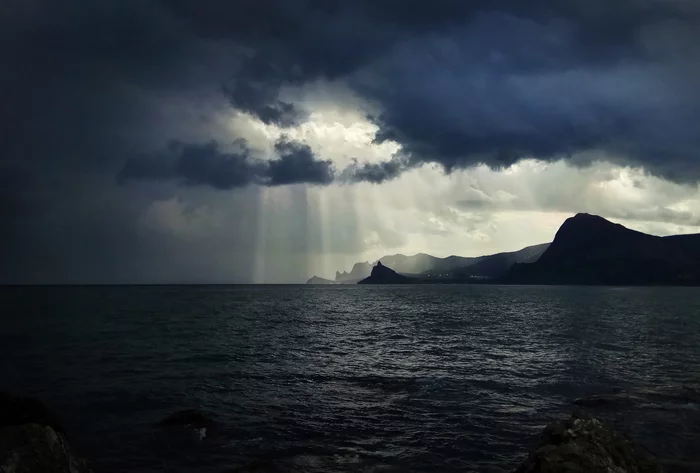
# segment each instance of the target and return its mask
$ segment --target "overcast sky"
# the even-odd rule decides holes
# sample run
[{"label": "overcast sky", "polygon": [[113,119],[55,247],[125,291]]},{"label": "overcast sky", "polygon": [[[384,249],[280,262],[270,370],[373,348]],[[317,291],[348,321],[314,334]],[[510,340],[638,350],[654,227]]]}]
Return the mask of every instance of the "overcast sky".
[{"label": "overcast sky", "polygon": [[4,0],[0,9],[0,283],[303,282],[313,274],[330,277],[355,263],[394,253],[477,256],[550,241],[563,220],[578,212],[594,213],[636,229],[659,235],[700,232],[700,2],[693,0],[427,0],[61,0]]}]

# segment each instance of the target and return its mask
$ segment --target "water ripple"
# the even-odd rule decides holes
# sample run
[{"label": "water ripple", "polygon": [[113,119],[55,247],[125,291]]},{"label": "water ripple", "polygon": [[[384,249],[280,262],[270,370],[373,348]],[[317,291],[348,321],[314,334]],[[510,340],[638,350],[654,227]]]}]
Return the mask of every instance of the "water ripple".
[{"label": "water ripple", "polygon": [[[517,464],[546,422],[571,411],[573,398],[621,390],[642,401],[599,410],[651,450],[667,455],[671,472],[700,461],[700,399],[693,387],[700,379],[700,293],[692,289],[657,288],[641,289],[456,286],[408,287],[186,287],[2,288],[0,347],[1,388],[39,396],[61,414],[73,439],[101,471],[256,471],[345,472],[354,471],[463,471],[503,472]],[[152,428],[152,424],[174,410],[193,407],[213,412],[221,426],[220,435],[174,443]]]}]

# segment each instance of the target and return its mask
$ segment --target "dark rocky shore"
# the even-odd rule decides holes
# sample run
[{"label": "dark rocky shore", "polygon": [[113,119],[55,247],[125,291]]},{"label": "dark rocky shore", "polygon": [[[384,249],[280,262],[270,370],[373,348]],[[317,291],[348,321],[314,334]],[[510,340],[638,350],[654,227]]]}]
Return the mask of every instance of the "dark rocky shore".
[{"label": "dark rocky shore", "polygon": [[[514,473],[660,473],[664,471],[658,462],[604,422],[582,411],[577,411],[571,418],[548,426],[543,431],[539,443]],[[39,400],[0,393],[0,470],[4,473],[93,473],[86,461],[75,454],[70,447],[66,434],[58,421]],[[195,410],[178,411],[157,424],[161,428],[177,428],[211,429],[216,425],[207,415]],[[270,471],[260,464],[233,470],[239,472]],[[283,471],[277,467],[273,471]]]},{"label": "dark rocky shore", "polygon": [[544,429],[538,446],[514,473],[659,473],[664,471],[655,459],[600,420],[582,411],[577,411],[567,420],[549,425]]}]

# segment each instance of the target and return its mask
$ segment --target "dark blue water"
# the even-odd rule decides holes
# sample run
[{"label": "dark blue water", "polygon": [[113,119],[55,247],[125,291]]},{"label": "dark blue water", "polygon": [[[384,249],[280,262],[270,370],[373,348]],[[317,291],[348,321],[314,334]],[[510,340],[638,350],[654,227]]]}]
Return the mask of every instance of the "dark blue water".
[{"label": "dark blue water", "polygon": [[[3,288],[0,327],[0,388],[40,397],[61,417],[76,447],[101,471],[135,471],[222,472],[253,464],[261,471],[509,471],[522,459],[545,423],[571,412],[573,399],[618,388],[638,394],[664,388],[663,396],[605,413],[648,448],[682,464],[700,460],[700,417],[693,393],[700,380],[700,290],[689,288],[609,288],[457,286],[425,286],[87,287]],[[209,412],[221,426],[217,435],[176,441],[152,425],[176,409],[195,407]]]}]

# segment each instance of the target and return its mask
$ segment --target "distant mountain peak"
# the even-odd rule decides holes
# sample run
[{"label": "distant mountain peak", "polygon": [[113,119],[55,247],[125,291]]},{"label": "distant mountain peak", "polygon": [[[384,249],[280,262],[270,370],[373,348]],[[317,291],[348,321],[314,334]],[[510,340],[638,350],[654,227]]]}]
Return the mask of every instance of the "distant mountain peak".
[{"label": "distant mountain peak", "polygon": [[580,238],[591,237],[602,232],[605,233],[622,231],[627,232],[640,233],[635,230],[631,230],[624,226],[606,219],[598,215],[594,215],[586,213],[579,213],[571,217],[567,218],[557,232],[554,238],[554,241],[565,236],[569,237],[573,233],[578,233]]},{"label": "distant mountain peak", "polygon": [[609,221],[602,217],[584,213],[580,213],[565,221],[557,232],[553,242],[536,262],[529,264],[514,265],[506,276],[507,281],[523,283],[550,284],[585,284],[632,285],[643,284],[697,284],[700,280],[700,273],[696,263],[700,257],[700,237],[690,235],[683,237],[659,237],[639,232]]},{"label": "distant mountain peak", "polygon": [[610,221],[600,216],[587,213],[578,213],[575,215],[565,220],[564,224],[562,226],[567,224],[606,224],[612,226],[621,226]]}]

